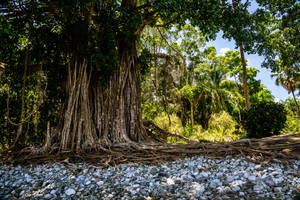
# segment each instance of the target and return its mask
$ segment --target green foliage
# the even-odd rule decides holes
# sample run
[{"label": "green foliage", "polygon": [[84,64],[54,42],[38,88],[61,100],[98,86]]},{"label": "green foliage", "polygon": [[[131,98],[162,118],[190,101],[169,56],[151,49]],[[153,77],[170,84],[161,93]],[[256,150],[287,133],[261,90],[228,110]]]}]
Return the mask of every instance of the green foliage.
[{"label": "green foliage", "polygon": [[152,56],[151,52],[146,48],[143,48],[138,58],[139,63],[140,65],[141,75],[143,79],[145,79],[148,72],[149,73],[150,71]]},{"label": "green foliage", "polygon": [[300,120],[299,116],[295,115],[291,110],[288,110],[286,115],[287,119],[284,127],[281,131],[282,134],[291,134],[300,133]]},{"label": "green foliage", "polygon": [[258,27],[260,27],[260,32],[265,35],[265,39],[261,42],[259,44],[257,49],[259,54],[265,56],[263,66],[272,69],[272,71],[276,73],[280,73],[284,68],[293,69],[297,72],[299,72],[300,52],[300,38],[298,37],[300,33],[300,25],[299,21],[300,15],[300,3],[295,0],[279,0],[275,1],[261,0],[256,1],[264,8],[259,10],[256,14],[260,16],[265,19],[260,19],[261,23],[257,23]]},{"label": "green foliage", "polygon": [[192,136],[195,130],[198,130],[194,128],[196,127],[191,128],[193,127],[189,126],[186,126],[184,127],[183,128],[183,129],[181,133],[183,136],[188,137],[188,138]]},{"label": "green foliage", "polygon": [[[287,111],[287,118],[284,129],[280,132],[283,134],[290,134],[299,133],[300,131],[300,119],[297,110],[296,104],[293,98],[287,98],[286,100],[282,102],[285,106]],[[299,98],[296,100],[299,106],[300,103]]]},{"label": "green foliage", "polygon": [[[177,133],[189,138],[193,139],[206,140],[217,142],[217,141],[222,142],[227,142],[239,139],[243,131],[228,113],[222,112],[217,114],[213,114],[209,122],[209,128],[205,132],[200,125],[196,125],[192,129],[189,125],[182,126],[181,120],[177,116],[173,114],[170,116],[171,120],[171,126],[168,120],[168,116],[165,112],[159,115],[154,119],[155,124],[156,124],[161,128],[168,131],[173,133]],[[168,138],[168,142],[186,143],[177,138]]]},{"label": "green foliage", "polygon": [[278,135],[280,132],[284,127],[286,120],[286,111],[283,105],[278,103],[270,102],[260,102],[260,103],[252,105],[250,109],[242,115],[242,122],[244,127],[247,132],[247,137],[252,138],[259,138],[266,137],[274,135]]},{"label": "green foliage", "polygon": [[142,108],[143,118],[146,118],[152,120],[157,116],[159,115],[159,113],[163,112],[163,109],[158,106],[155,102],[151,102],[150,101],[142,103]]},{"label": "green foliage", "polygon": [[[296,101],[294,99],[292,98],[288,98],[285,100],[281,102],[286,106],[288,110],[292,112],[293,115],[297,115],[297,109],[297,105],[299,105],[300,105],[300,98],[296,98]],[[296,102],[297,102],[297,104],[296,106]]]},{"label": "green foliage", "polygon": [[213,114],[209,121],[208,129],[204,131],[203,131],[201,127],[197,126],[195,126],[195,133],[191,135],[193,136],[190,138],[197,139],[202,139],[217,142],[227,142],[240,139],[240,136],[243,132],[236,121],[226,112],[222,112]]},{"label": "green foliage", "polygon": [[181,133],[183,130],[182,124],[181,123],[180,118],[179,118],[174,114],[170,115],[171,124],[169,121],[167,113],[163,112],[162,113],[155,117],[154,122],[157,126],[158,125],[161,129],[166,130],[173,133]]}]

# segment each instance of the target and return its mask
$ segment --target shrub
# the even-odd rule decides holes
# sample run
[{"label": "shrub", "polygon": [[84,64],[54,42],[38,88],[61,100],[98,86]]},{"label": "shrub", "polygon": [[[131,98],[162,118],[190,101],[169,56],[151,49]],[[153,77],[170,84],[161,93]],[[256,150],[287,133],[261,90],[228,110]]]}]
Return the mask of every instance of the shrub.
[{"label": "shrub", "polygon": [[292,111],[288,109],[287,114],[287,119],[285,125],[285,126],[281,131],[282,134],[289,134],[300,133],[300,118],[297,114],[293,114],[293,111]]},{"label": "shrub", "polygon": [[261,138],[279,134],[281,129],[283,129],[286,121],[286,112],[283,105],[279,103],[271,102],[260,102],[260,103],[252,105],[252,106],[249,110],[249,111],[243,113],[242,116],[242,123],[244,127],[247,132],[247,137],[250,138]]},{"label": "shrub", "polygon": [[237,123],[227,112],[223,111],[218,113],[212,114],[211,119],[210,117],[208,128],[211,129],[219,129],[217,128],[232,130],[236,128],[234,127],[238,124]]},{"label": "shrub", "polygon": [[157,116],[155,118],[153,121],[157,126],[164,130],[168,131],[172,133],[180,133],[183,129],[181,122],[179,117],[174,114],[171,114],[170,117],[171,122],[171,126],[170,127],[169,120],[168,116],[164,111]]},{"label": "shrub", "polygon": [[191,139],[207,140],[215,142],[228,142],[240,139],[240,134],[241,136],[242,131],[237,123],[227,112],[223,111],[221,112],[212,114],[212,115],[209,121],[208,129],[204,131],[199,125],[195,125],[194,129],[195,133],[191,137]]}]

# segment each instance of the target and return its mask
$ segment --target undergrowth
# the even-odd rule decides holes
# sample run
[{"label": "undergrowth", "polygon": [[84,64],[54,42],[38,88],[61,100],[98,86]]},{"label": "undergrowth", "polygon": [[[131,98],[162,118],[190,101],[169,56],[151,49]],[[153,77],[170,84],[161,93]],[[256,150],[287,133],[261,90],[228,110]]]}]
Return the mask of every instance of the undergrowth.
[{"label": "undergrowth", "polygon": [[[243,130],[239,126],[228,113],[224,112],[219,113],[213,114],[209,122],[208,130],[204,130],[200,125],[195,125],[192,129],[189,125],[183,126],[179,118],[174,114],[170,115],[170,119],[171,123],[169,122],[169,118],[166,113],[162,113],[156,117],[153,122],[161,128],[170,132],[180,134],[191,139],[208,140],[214,142],[228,142],[240,139],[243,134]],[[176,138],[171,138],[169,137],[167,141],[169,142],[186,143],[185,142]]]}]

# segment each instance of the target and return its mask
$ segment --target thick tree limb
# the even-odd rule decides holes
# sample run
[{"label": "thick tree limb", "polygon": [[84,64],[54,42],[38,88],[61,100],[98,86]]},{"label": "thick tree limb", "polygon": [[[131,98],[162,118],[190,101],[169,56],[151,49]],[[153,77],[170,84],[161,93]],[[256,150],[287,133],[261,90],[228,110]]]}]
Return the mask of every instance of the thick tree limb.
[{"label": "thick tree limb", "polygon": [[168,59],[175,58],[175,56],[163,53],[156,53],[152,55],[157,58],[163,58]]},{"label": "thick tree limb", "polygon": [[144,16],[142,22],[137,29],[135,33],[135,34],[140,35],[143,30],[144,29],[146,25],[150,24],[152,22],[158,18],[154,15],[158,12],[154,11],[152,12],[151,12]]},{"label": "thick tree limb", "polygon": [[164,24],[155,24],[154,27],[166,27],[170,26],[170,25],[175,23],[176,21],[176,19],[174,19]]},{"label": "thick tree limb", "polygon": [[175,137],[180,139],[188,143],[197,143],[201,142],[210,143],[212,142],[205,140],[196,140],[190,139],[181,135],[180,135],[176,133],[171,133],[167,131],[162,129],[155,125],[152,121],[145,119],[144,118],[143,123],[144,127],[151,132],[153,131],[160,135],[160,136],[165,137]]}]

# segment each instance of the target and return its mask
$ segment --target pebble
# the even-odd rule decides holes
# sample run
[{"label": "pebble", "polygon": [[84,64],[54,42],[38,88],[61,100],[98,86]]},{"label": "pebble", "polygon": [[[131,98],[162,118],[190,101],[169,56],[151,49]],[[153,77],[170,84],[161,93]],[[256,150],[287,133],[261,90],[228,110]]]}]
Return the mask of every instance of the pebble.
[{"label": "pebble", "polygon": [[256,181],[256,177],[254,176],[250,176],[249,175],[248,180],[255,183]]},{"label": "pebble", "polygon": [[151,166],[134,164],[122,164],[117,167],[110,167],[103,169],[98,166],[85,163],[67,164],[69,163],[51,163],[38,165],[18,166],[0,166],[0,199],[55,199],[59,198],[64,199],[121,199],[125,200],[134,199],[201,199],[205,200],[214,199],[248,199],[249,196],[254,199],[279,199],[292,200],[297,194],[299,197],[300,183],[300,177],[291,175],[299,173],[299,169],[300,160],[291,161],[293,168],[279,163],[270,163],[266,165],[258,165],[247,161],[243,158],[235,159],[229,156],[219,160],[215,160],[199,156],[176,161],[155,166]]},{"label": "pebble", "polygon": [[76,192],[74,189],[70,188],[66,190],[65,193],[66,195],[70,196],[75,194]]}]

